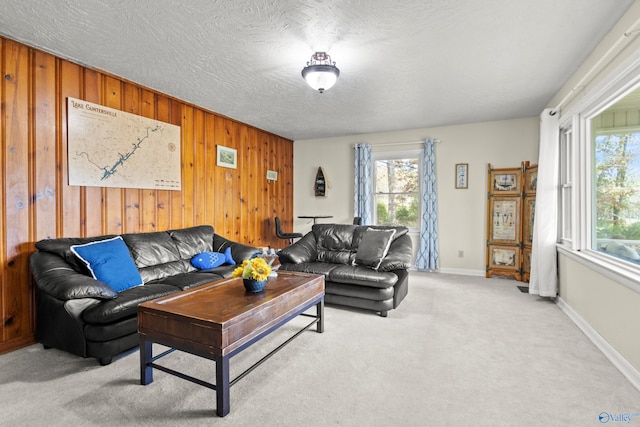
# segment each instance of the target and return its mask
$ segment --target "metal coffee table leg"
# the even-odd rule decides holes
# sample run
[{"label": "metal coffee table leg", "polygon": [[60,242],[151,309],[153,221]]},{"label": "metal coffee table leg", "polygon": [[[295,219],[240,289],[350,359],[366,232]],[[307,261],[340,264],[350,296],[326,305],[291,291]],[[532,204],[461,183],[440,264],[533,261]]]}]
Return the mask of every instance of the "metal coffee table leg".
[{"label": "metal coffee table leg", "polygon": [[215,356],[216,372],[216,412],[218,416],[223,417],[227,415],[230,411],[230,387],[229,364],[229,356]]},{"label": "metal coffee table leg", "polygon": [[316,331],[319,333],[323,333],[324,331],[324,300],[321,300],[316,306],[316,315],[318,319],[316,327]]},{"label": "metal coffee table leg", "polygon": [[140,339],[140,381],[141,385],[146,385],[150,384],[153,380],[153,368],[149,365],[152,360],[152,341],[145,340],[142,336]]}]

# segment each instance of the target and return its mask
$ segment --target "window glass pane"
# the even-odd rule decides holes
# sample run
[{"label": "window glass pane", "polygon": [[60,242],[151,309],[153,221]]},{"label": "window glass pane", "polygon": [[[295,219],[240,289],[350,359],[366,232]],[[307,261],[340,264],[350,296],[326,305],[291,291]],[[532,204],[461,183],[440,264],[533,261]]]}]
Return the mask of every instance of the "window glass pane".
[{"label": "window glass pane", "polygon": [[595,225],[595,240],[593,249],[600,251],[624,260],[640,264],[640,193],[640,132],[626,132],[612,129],[611,133],[598,129],[593,144],[594,173]]},{"label": "window glass pane", "polygon": [[375,193],[376,225],[401,225],[417,229],[420,216],[419,205],[419,168],[418,158],[408,158],[406,159],[387,159],[375,161],[376,175]]},{"label": "window glass pane", "polygon": [[571,205],[571,187],[566,187],[562,189],[562,232],[561,238],[565,240],[572,240],[571,227],[571,220],[572,216]]},{"label": "window glass pane", "polygon": [[411,228],[417,228],[418,214],[418,199],[417,194],[376,194],[377,220],[377,225],[402,225]]}]

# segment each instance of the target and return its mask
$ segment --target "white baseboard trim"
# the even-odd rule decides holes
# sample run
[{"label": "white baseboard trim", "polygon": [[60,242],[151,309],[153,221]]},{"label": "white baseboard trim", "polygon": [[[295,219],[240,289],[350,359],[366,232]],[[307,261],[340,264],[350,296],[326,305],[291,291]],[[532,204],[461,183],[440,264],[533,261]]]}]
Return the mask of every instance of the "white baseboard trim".
[{"label": "white baseboard trim", "polygon": [[487,271],[483,270],[458,269],[456,268],[442,268],[438,271],[445,274],[455,274],[460,275],[477,276],[484,277]]},{"label": "white baseboard trim", "polygon": [[557,297],[555,301],[558,306],[582,331],[596,346],[629,381],[640,392],[640,372],[632,365],[612,346],[575,311],[561,298]]}]

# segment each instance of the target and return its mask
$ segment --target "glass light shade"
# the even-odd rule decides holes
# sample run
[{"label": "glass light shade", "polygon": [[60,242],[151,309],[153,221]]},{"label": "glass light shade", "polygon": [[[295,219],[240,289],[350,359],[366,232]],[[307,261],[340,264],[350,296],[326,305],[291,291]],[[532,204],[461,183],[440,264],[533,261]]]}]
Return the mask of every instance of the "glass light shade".
[{"label": "glass light shade", "polygon": [[321,93],[331,88],[336,82],[339,75],[339,69],[333,65],[328,65],[321,64],[317,65],[310,65],[303,68],[302,75],[309,86]]}]

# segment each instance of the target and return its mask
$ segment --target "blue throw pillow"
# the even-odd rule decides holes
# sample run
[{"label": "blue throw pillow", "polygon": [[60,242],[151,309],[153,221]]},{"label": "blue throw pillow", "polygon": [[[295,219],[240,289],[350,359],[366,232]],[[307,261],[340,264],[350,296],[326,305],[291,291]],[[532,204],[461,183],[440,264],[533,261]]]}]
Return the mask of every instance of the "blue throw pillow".
[{"label": "blue throw pillow", "polygon": [[236,264],[232,257],[231,253],[231,249],[229,246],[224,253],[214,252],[203,252],[196,255],[191,259],[191,264],[195,267],[202,270],[209,270],[215,268],[224,264],[234,265]]},{"label": "blue throw pillow", "polygon": [[70,247],[71,251],[86,264],[92,275],[96,279],[105,283],[118,292],[144,284],[131,256],[128,248],[121,237],[117,237],[81,245],[74,245]]}]

